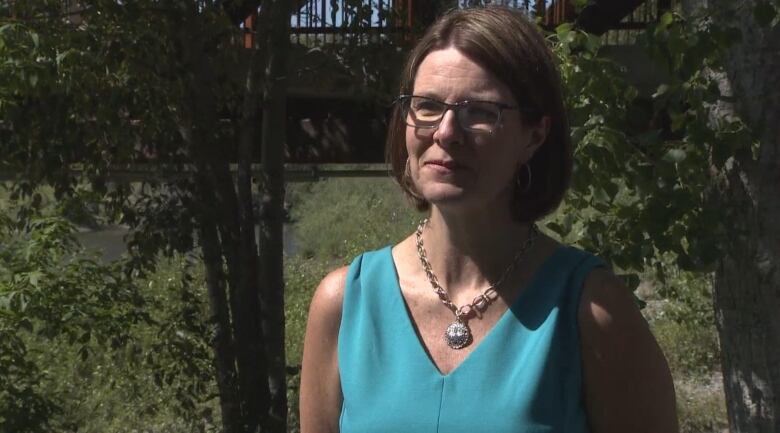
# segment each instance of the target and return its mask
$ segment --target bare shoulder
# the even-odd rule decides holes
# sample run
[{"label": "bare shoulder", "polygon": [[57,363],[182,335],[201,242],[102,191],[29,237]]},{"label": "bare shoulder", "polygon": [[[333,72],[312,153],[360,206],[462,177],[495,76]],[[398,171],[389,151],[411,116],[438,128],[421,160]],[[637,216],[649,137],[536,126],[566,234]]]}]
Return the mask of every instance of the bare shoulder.
[{"label": "bare shoulder", "polygon": [[638,433],[676,433],[678,429],[673,381],[665,358],[633,298],[632,294],[617,276],[604,269],[596,269],[586,278],[579,308],[579,316],[585,404],[593,433],[613,433],[630,431]]},{"label": "bare shoulder", "polygon": [[602,268],[597,268],[592,271],[585,280],[579,310],[579,320],[583,332],[602,330],[606,330],[616,325],[616,321],[622,326],[629,324],[633,326],[648,327],[635,302],[632,294],[619,278],[610,271]]},{"label": "bare shoulder", "polygon": [[316,289],[311,303],[310,310],[317,309],[326,314],[332,314],[336,313],[340,318],[347,275],[348,271],[348,267],[344,266],[329,272],[321,281]]},{"label": "bare shoulder", "polygon": [[348,267],[342,267],[331,272],[325,276],[316,289],[310,305],[303,351],[300,396],[300,413],[301,431],[305,433],[314,432],[338,432],[338,421],[342,399],[338,367],[337,346]]}]

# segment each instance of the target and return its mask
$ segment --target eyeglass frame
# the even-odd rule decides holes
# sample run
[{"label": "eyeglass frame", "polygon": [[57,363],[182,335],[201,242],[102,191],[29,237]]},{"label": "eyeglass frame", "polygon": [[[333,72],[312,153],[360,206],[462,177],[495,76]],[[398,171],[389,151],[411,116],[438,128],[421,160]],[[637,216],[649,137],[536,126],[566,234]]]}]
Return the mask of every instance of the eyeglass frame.
[{"label": "eyeglass frame", "polygon": [[[410,124],[406,119],[406,115],[402,116],[403,123],[414,128],[427,129],[435,129],[439,127],[447,111],[452,110],[457,120],[458,126],[465,131],[484,134],[491,134],[501,127],[502,123],[502,115],[504,110],[516,110],[528,113],[535,113],[535,109],[505,104],[500,102],[484,100],[465,100],[454,103],[448,103],[431,97],[407,94],[402,94],[397,97],[394,103],[398,105],[402,115],[405,109],[402,104],[407,100],[411,101],[411,98],[420,98],[438,103],[445,107],[441,114],[440,118],[432,125],[418,125]],[[492,104],[498,108],[498,116],[492,128],[488,131],[470,128],[463,126],[459,116],[460,110],[472,103],[481,103]]]}]

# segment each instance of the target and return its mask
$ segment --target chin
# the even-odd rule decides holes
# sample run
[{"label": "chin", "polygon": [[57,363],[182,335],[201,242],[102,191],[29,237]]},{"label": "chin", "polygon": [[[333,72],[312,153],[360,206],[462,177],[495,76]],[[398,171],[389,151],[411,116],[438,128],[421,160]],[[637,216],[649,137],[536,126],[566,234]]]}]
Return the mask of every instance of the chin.
[{"label": "chin", "polygon": [[474,199],[475,194],[470,194],[468,190],[454,185],[437,185],[434,187],[423,189],[422,194],[423,198],[434,206],[448,206],[460,204],[466,204]]},{"label": "chin", "polygon": [[482,211],[490,209],[497,210],[504,206],[510,206],[512,199],[511,195],[508,190],[503,193],[496,196],[492,196],[485,191],[451,184],[438,183],[440,184],[427,185],[420,191],[423,198],[433,206],[457,211],[461,210],[465,212]]}]

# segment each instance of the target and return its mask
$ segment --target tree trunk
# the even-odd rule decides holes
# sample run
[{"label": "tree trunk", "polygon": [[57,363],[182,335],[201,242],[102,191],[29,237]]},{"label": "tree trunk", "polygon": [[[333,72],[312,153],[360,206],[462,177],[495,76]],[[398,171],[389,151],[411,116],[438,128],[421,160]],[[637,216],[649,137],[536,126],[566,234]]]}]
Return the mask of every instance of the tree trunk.
[{"label": "tree trunk", "polygon": [[198,228],[198,241],[203,258],[210,311],[209,322],[214,328],[210,343],[214,356],[214,364],[221,411],[222,428],[224,433],[243,433],[242,424],[242,406],[239,398],[231,318],[228,300],[223,256],[218,233],[218,220],[213,204],[216,200],[214,193],[214,186],[210,179],[208,167],[203,162],[207,157],[202,153],[203,145],[194,133],[189,122],[179,128],[185,142],[194,150],[198,161],[195,177],[195,194],[198,198],[195,211]]},{"label": "tree trunk", "polygon": [[222,416],[222,428],[225,433],[241,433],[241,407],[238,397],[236,380],[235,359],[233,349],[232,338],[222,259],[220,252],[216,228],[212,218],[202,217],[199,220],[199,239],[204,261],[207,287],[210,304],[210,322],[214,328],[213,335],[210,342],[214,355],[214,362]]},{"label": "tree trunk", "polygon": [[286,66],[289,41],[290,0],[271,0],[266,3],[270,5],[271,14],[269,18],[270,33],[267,39],[268,64],[265,86],[263,111],[262,154],[262,177],[263,185],[262,214],[260,231],[261,291],[261,301],[263,313],[263,330],[268,368],[268,383],[271,394],[271,404],[269,415],[268,431],[283,433],[286,429],[287,409],[284,304],[283,255],[284,190],[284,150],[286,139]]},{"label": "tree trunk", "polygon": [[234,307],[237,316],[242,318],[241,323],[236,322],[236,337],[245,358],[239,358],[239,372],[247,400],[246,413],[249,433],[261,430],[270,404],[270,398],[267,381],[267,374],[268,363],[265,357],[265,342],[261,331],[260,285],[258,284],[259,266],[255,227],[254,201],[252,191],[252,173],[253,151],[257,135],[255,126],[258,120],[259,95],[258,86],[262,83],[265,60],[265,50],[250,49],[247,54],[250,60],[246,75],[237,157],[237,223],[239,236],[237,240],[238,256],[238,265],[236,270],[238,274],[236,302]]},{"label": "tree trunk", "polygon": [[260,321],[260,311],[257,275],[258,257],[255,239],[251,173],[252,153],[252,142],[257,111],[256,78],[262,79],[263,68],[254,64],[247,69],[246,100],[251,102],[245,106],[239,134],[238,171],[236,178],[230,172],[229,155],[221,150],[216,125],[219,110],[213,84],[217,81],[213,66],[203,54],[211,49],[214,41],[200,35],[198,31],[203,15],[193,13],[183,29],[187,42],[184,46],[183,55],[191,73],[187,93],[190,98],[184,124],[189,125],[189,144],[196,167],[197,195],[200,243],[206,267],[211,306],[221,325],[227,324],[229,331],[218,329],[213,345],[223,417],[223,428],[230,433],[254,433],[261,430],[261,425],[269,407],[267,372]]},{"label": "tree trunk", "polygon": [[[780,25],[773,29],[759,25],[753,12],[755,1],[743,2],[746,8],[734,18],[743,38],[730,52],[727,70],[738,113],[759,134],[760,144],[757,161],[737,161],[726,192],[735,212],[731,242],[717,269],[714,289],[717,326],[721,343],[722,363],[729,422],[732,433],[780,433],[780,225],[780,134],[777,126],[780,120]],[[728,6],[730,2],[717,0],[707,7]]]}]

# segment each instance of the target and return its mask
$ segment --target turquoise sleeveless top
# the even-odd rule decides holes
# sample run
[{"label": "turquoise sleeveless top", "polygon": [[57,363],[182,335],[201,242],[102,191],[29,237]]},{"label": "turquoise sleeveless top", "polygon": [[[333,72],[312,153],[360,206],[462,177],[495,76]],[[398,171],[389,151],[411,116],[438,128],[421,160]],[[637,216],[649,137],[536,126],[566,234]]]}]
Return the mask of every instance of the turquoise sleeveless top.
[{"label": "turquoise sleeveless top", "polygon": [[416,333],[401,292],[390,246],[380,250],[366,253],[356,258],[349,268],[343,302],[343,310],[338,340],[338,361],[343,400],[340,421],[340,433],[458,433],[462,432],[521,433],[585,433],[589,432],[582,396],[581,362],[577,315],[581,289],[585,278],[594,267],[604,266],[604,262],[592,255],[571,247],[559,247],[542,265],[523,292],[467,358],[447,375],[441,374],[426,352]]}]

